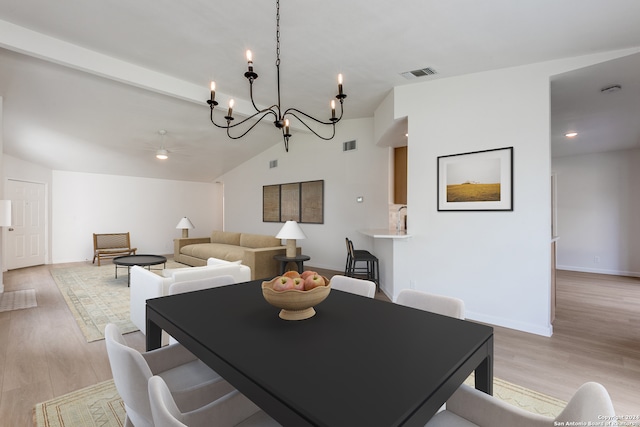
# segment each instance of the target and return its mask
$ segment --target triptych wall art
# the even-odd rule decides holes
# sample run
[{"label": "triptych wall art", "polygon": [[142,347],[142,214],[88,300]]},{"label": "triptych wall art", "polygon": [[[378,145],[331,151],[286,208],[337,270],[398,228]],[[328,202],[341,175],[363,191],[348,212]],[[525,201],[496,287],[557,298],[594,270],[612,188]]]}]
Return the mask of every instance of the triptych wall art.
[{"label": "triptych wall art", "polygon": [[324,194],[324,180],[280,184],[263,186],[263,222],[285,222],[288,220],[292,220],[302,223],[313,223],[320,224],[324,222],[323,214]]}]

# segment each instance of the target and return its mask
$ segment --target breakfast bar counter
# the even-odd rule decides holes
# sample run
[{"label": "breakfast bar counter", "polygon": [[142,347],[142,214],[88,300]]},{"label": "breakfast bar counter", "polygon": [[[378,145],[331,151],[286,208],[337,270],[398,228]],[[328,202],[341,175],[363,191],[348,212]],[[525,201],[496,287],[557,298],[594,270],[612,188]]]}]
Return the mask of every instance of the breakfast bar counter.
[{"label": "breakfast bar counter", "polygon": [[393,302],[401,289],[410,288],[411,286],[410,280],[404,276],[407,269],[403,264],[409,259],[408,254],[408,243],[413,236],[404,230],[397,231],[394,229],[364,229],[358,230],[360,234],[373,238],[373,253],[379,258],[380,274],[380,288]]},{"label": "breakfast bar counter", "polygon": [[404,230],[397,231],[393,229],[365,229],[363,230],[359,230],[360,233],[374,238],[391,239],[405,239],[413,237]]}]

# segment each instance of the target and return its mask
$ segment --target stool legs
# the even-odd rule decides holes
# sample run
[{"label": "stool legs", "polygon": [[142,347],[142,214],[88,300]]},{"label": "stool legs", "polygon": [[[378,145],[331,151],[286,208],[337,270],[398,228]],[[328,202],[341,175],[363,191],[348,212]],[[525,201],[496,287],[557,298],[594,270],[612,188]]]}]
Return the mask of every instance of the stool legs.
[{"label": "stool legs", "polygon": [[[345,276],[352,277],[357,277],[358,274],[366,274],[366,279],[375,283],[378,291],[379,289],[379,262],[376,256],[365,250],[356,250],[353,248],[353,244],[348,237],[345,239],[347,248],[347,260],[345,266]],[[366,262],[366,268],[357,268],[356,266],[357,262]]]}]

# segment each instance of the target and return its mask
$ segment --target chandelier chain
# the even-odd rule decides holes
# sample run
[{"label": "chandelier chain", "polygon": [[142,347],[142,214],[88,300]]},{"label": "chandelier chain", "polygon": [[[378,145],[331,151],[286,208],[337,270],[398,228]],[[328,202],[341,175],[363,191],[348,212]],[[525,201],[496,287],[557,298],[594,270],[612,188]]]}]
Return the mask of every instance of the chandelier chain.
[{"label": "chandelier chain", "polygon": [[276,23],[277,21],[276,30],[276,42],[277,40],[276,47],[276,66],[279,67],[280,63],[280,14],[279,9],[280,11],[280,5],[279,0],[277,0],[276,3]]}]

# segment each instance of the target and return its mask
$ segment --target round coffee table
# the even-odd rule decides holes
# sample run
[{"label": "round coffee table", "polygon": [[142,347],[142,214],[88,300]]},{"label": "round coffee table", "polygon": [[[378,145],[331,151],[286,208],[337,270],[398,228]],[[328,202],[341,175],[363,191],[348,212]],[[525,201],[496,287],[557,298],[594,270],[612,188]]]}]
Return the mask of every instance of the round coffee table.
[{"label": "round coffee table", "polygon": [[117,270],[119,266],[126,266],[128,271],[128,287],[130,284],[130,267],[136,265],[146,267],[150,270],[150,266],[154,265],[165,264],[166,267],[166,257],[158,255],[141,254],[139,255],[130,255],[117,257],[113,258],[113,264],[115,264],[115,277],[117,280]]}]

